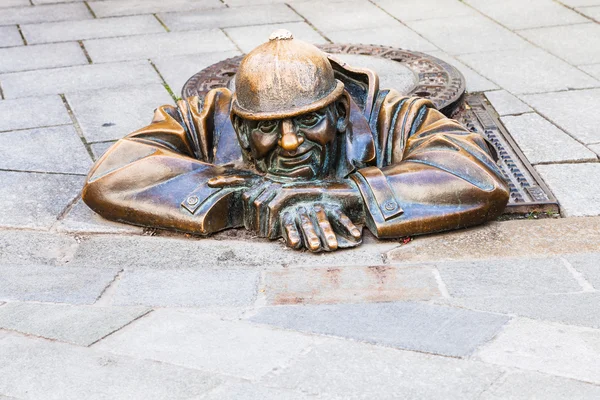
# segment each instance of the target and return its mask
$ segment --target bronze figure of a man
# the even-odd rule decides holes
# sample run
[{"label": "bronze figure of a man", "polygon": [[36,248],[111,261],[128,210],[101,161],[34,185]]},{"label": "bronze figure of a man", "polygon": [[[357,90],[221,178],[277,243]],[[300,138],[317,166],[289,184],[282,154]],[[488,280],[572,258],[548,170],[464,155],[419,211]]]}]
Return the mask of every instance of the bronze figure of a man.
[{"label": "bronze figure of a man", "polygon": [[211,90],[202,101],[195,97],[179,101],[177,107],[165,105],[156,110],[152,123],[120,140],[96,163],[89,175],[83,193],[84,202],[105,218],[137,225],[169,229],[205,235],[229,228],[244,227],[270,239],[284,238],[288,246],[316,251],[329,251],[360,244],[363,224],[379,239],[436,232],[479,224],[499,216],[507,204],[509,192],[484,138],[443,115],[427,99],[404,96],[392,89],[379,90],[376,72],[350,67],[328,56],[312,45],[295,39],[286,31],[278,31],[244,58],[236,74],[234,91],[224,88]]}]

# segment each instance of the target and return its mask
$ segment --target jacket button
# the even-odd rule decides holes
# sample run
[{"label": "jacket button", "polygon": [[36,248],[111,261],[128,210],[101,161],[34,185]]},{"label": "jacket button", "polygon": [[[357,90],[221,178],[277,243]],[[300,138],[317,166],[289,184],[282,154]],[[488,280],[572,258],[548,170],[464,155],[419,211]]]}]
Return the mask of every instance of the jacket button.
[{"label": "jacket button", "polygon": [[395,210],[397,206],[395,202],[393,201],[387,201],[386,203],[385,201],[384,207],[387,211],[391,211]]},{"label": "jacket button", "polygon": [[190,196],[187,200],[188,205],[193,206],[197,204],[199,200],[197,196]]}]

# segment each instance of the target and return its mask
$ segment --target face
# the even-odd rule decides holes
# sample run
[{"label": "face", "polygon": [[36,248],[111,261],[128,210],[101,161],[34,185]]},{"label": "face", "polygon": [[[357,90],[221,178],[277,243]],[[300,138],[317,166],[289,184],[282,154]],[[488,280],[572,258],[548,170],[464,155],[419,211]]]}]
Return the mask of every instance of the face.
[{"label": "face", "polygon": [[245,141],[256,168],[261,172],[265,173],[276,179],[280,178],[284,180],[312,180],[326,177],[333,167],[333,162],[336,156],[340,111],[340,105],[336,103],[319,110],[290,118],[269,120],[241,120],[236,128],[239,136],[244,136],[244,140],[240,138],[243,147]]}]

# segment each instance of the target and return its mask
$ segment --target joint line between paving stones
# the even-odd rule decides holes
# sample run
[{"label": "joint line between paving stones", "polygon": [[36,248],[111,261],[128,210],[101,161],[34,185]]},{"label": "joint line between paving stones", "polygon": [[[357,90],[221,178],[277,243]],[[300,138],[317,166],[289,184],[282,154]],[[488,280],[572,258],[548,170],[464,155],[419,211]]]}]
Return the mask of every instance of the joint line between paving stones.
[{"label": "joint line between paving stones", "polygon": [[63,172],[45,171],[29,170],[12,169],[6,168],[0,168],[0,171],[7,172],[29,173],[43,174],[56,175],[60,175],[77,176],[81,177],[82,176],[86,176],[86,174],[75,173]]},{"label": "joint line between paving stones", "polygon": [[570,262],[565,258],[561,257],[561,261],[567,270],[573,277],[581,287],[583,292],[593,292],[596,290],[591,283],[585,279],[585,277],[580,272],[576,270]]},{"label": "joint line between paving stones", "polygon": [[176,102],[180,99],[172,90],[157,67],[150,58],[148,61],[159,77],[162,82],[163,86],[165,89],[173,99]]},{"label": "joint line between paving stones", "polygon": [[81,127],[78,121],[75,116],[73,111],[65,95],[66,94],[59,94],[62,100],[73,123],[73,125],[83,144],[89,155],[94,162],[95,160],[94,155],[90,145],[87,141],[84,135]]},{"label": "joint line between paving stones", "polygon": [[0,130],[0,134],[3,133],[9,133],[14,132],[25,131],[35,129],[45,128],[62,127],[70,126],[73,124],[71,123],[67,124],[47,125],[46,125],[30,127],[28,128],[21,128],[6,130]]},{"label": "joint line between paving stones", "polygon": [[151,309],[146,312],[135,318],[124,325],[118,328],[90,344],[86,347],[90,347],[95,344],[101,341],[115,333],[122,330],[142,318],[148,315],[154,311],[155,310]]},{"label": "joint line between paving stones", "polygon": [[24,45],[27,46],[28,44],[26,39],[22,31],[20,24],[17,24],[16,26],[18,30],[20,36],[22,40]]},{"label": "joint line between paving stones", "polygon": [[488,392],[494,387],[498,385],[498,383],[503,383],[510,373],[509,371],[505,370],[500,374],[485,388],[474,398],[479,399],[481,399],[484,394]]},{"label": "joint line between paving stones", "polygon": [[86,7],[94,19],[97,19],[97,17],[95,13],[91,7],[88,3],[88,1],[85,1],[83,2]]},{"label": "joint line between paving stones", "polygon": [[81,197],[81,193],[78,193],[64,208],[59,214],[56,219],[56,222],[51,226],[50,231],[55,231],[55,227],[61,220],[65,218],[68,213],[74,206]]},{"label": "joint line between paving stones", "polygon": [[296,14],[302,18],[304,22],[308,25],[322,37],[329,43],[335,43],[330,39],[322,32],[317,28],[304,16],[293,7],[290,4],[286,3],[285,5],[290,9]]},{"label": "joint line between paving stones", "polygon": [[93,64],[93,62],[87,50],[84,45],[83,41],[82,40],[78,40],[77,42],[79,45],[79,46],[83,52],[88,62],[88,64]]},{"label": "joint line between paving stones", "polygon": [[166,31],[167,32],[171,32],[171,31],[168,27],[160,18],[157,14],[158,13],[153,13],[155,14],[152,14],[155,18],[161,25]]},{"label": "joint line between paving stones", "polygon": [[[593,17],[586,15],[579,11],[574,7],[570,6],[559,1],[555,1],[555,2],[572,11],[587,19],[591,22],[598,23],[600,23],[600,21],[593,18]],[[597,5],[593,5],[591,6],[586,6],[589,7],[593,7]],[[582,7],[580,8],[584,8],[586,7]]]},{"label": "joint line between paving stones", "polygon": [[114,291],[124,272],[124,269],[120,269],[102,291],[97,298],[94,303],[94,305],[110,305]]},{"label": "joint line between paving stones", "polygon": [[227,38],[227,39],[231,41],[236,48],[241,54],[245,54],[245,53],[239,46],[231,37],[225,29],[227,28],[218,28]]},{"label": "joint line between paving stones", "polygon": [[4,99],[4,94],[2,89],[1,82],[0,83],[0,99]]}]

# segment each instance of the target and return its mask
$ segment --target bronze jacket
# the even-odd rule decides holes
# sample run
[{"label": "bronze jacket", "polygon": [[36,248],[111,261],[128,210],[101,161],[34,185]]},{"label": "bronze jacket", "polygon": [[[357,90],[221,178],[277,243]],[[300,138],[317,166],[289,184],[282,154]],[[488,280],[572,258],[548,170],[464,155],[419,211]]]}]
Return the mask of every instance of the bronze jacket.
[{"label": "bronze jacket", "polygon": [[[364,201],[366,225],[375,236],[387,238],[441,231],[478,224],[499,216],[507,204],[509,192],[485,140],[478,134],[469,132],[456,121],[446,118],[428,100],[403,96],[394,90],[379,90],[377,75],[371,71],[352,68],[332,61],[338,79],[342,80],[351,98],[351,128],[345,133],[345,152],[337,167],[336,175],[340,179],[351,179],[357,184]],[[120,140],[97,161],[90,172],[83,191],[83,201],[95,211],[106,218],[137,225],[150,226],[200,234],[209,234],[223,229],[243,226],[242,209],[239,195],[230,188],[210,188],[206,181],[233,168],[243,169],[242,154],[230,120],[232,92],[225,88],[211,90],[202,101],[195,97],[178,101],[177,106],[166,105],[156,109],[152,123]]]}]

